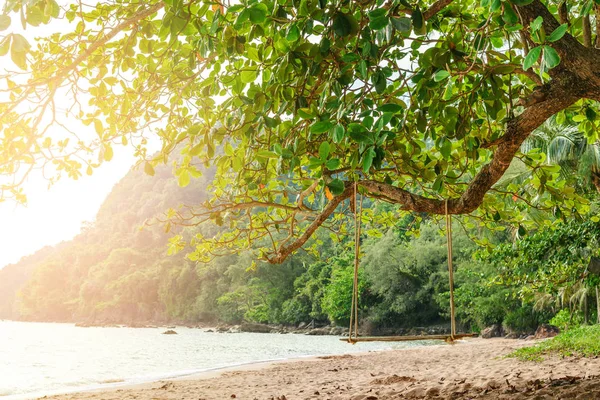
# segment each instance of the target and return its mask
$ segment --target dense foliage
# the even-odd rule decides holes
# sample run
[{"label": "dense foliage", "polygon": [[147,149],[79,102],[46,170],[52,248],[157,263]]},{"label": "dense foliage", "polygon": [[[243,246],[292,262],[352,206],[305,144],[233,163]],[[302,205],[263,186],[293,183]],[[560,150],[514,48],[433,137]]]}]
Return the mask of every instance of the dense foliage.
[{"label": "dense foliage", "polygon": [[[350,230],[342,213],[352,208],[353,182],[364,195],[398,205],[388,213],[368,215],[370,220],[389,227],[405,212],[471,214],[479,224],[501,219],[529,228],[534,225],[525,204],[569,215],[587,212],[587,200],[567,185],[557,169],[546,164],[543,152],[522,153],[519,146],[551,115],[561,125],[576,125],[589,142],[595,141],[600,80],[596,74],[600,53],[592,44],[590,28],[595,24],[594,0],[585,0],[560,7],[552,0],[401,0],[385,1],[308,0],[219,2],[215,1],[102,1],[89,5],[75,0],[62,10],[54,0],[6,1],[0,20],[0,52],[22,71],[2,74],[0,114],[0,197],[26,201],[20,184],[35,165],[51,176],[65,174],[75,179],[113,158],[113,146],[122,143],[132,147],[149,175],[183,146],[175,175],[183,187],[200,174],[201,164],[215,166],[217,170],[211,201],[194,204],[196,210],[169,215],[176,222],[201,224],[208,219],[228,228],[195,240],[194,259],[206,261],[214,255],[251,249],[263,259],[278,263],[304,247],[317,255],[317,241],[308,241],[321,226],[344,235]],[[60,17],[69,29],[37,39],[34,47],[14,26],[20,22],[24,28],[48,24],[49,30]],[[516,160],[530,172],[521,185],[494,186]],[[148,138],[162,142],[158,156],[147,153]],[[76,134],[71,120],[90,127],[91,134]],[[513,198],[523,201],[519,207],[513,207]]]},{"label": "dense foliage", "polygon": [[[305,0],[220,2],[196,0],[72,2],[62,10],[54,0],[8,0],[0,16],[0,55],[20,69],[0,74],[0,200],[27,201],[21,183],[39,168],[52,182],[65,175],[75,179],[112,160],[115,144],[133,147],[143,172],[133,172],[115,188],[93,222],[75,239],[1,271],[6,305],[0,311],[8,316],[41,320],[266,322],[275,323],[324,322],[347,323],[352,282],[352,215],[364,208],[358,217],[364,226],[363,257],[359,289],[361,321],[380,328],[432,323],[448,317],[446,255],[435,215],[465,215],[455,219],[457,298],[460,323],[478,330],[494,322],[522,333],[568,308],[570,323],[578,311],[590,321],[589,300],[598,299],[598,278],[585,272],[586,261],[596,253],[598,230],[593,185],[600,187],[597,142],[600,42],[592,43],[592,27],[600,32],[596,1],[510,0],[365,0]],[[69,29],[37,39],[34,46],[14,28],[19,21],[24,29],[54,22],[59,17]],[[491,250],[475,258],[469,235]],[[139,230],[145,219],[160,216],[168,233],[158,224]],[[158,154],[148,153],[148,140],[162,143]],[[537,129],[552,117],[554,132]],[[407,234],[414,225],[422,228],[418,237]]]}]

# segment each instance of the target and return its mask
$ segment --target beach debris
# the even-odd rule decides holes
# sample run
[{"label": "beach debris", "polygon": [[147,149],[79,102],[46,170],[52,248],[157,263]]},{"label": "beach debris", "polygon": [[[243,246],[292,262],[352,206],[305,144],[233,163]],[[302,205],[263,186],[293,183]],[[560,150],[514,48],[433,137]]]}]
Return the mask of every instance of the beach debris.
[{"label": "beach debris", "polygon": [[236,394],[231,394],[230,398],[236,398],[237,397]]},{"label": "beach debris", "polygon": [[163,334],[168,335],[173,335],[177,334],[177,332],[173,330],[170,329],[164,332],[163,333]]}]

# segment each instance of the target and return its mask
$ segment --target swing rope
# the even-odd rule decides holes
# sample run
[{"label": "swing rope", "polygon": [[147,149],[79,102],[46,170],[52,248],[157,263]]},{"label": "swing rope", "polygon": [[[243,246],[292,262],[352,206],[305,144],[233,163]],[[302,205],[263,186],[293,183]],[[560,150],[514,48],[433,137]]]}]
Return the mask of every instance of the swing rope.
[{"label": "swing rope", "polygon": [[356,181],[354,184],[354,212],[355,240],[354,276],[352,296],[352,300],[350,318],[349,335],[348,335],[350,343],[354,344],[358,335],[358,274],[360,250],[360,235],[362,211],[362,196],[360,203],[360,210],[358,203],[358,185]]},{"label": "swing rope", "polygon": [[[354,275],[350,318],[349,331],[347,342],[354,344],[358,341],[358,277],[360,249],[360,238],[363,196],[361,196],[360,207],[358,203],[358,185],[356,181],[354,184],[354,208],[355,244]],[[445,214],[447,247],[447,254],[449,278],[450,304],[451,330],[449,341],[454,342],[455,338],[473,336],[468,334],[462,335],[456,335],[456,328],[454,294],[453,259],[452,258],[453,253],[452,240],[452,218],[448,211],[448,198],[445,201]],[[390,340],[403,340],[402,337],[391,337]],[[407,337],[406,340],[414,340],[420,337]],[[374,338],[362,338],[370,341]]]},{"label": "swing rope", "polygon": [[452,259],[453,252],[452,243],[452,218],[448,211],[448,199],[446,199],[445,204],[446,233],[447,239],[447,250],[448,254],[447,258],[448,262],[449,282],[450,298],[451,331],[450,339],[454,341],[456,333],[455,311],[454,296],[453,260]]}]

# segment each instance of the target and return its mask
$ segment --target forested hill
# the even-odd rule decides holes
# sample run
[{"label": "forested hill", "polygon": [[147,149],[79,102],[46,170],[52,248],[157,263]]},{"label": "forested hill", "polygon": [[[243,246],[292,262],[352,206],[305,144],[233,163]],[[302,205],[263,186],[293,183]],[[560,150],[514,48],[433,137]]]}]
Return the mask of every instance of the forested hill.
[{"label": "forested hill", "polygon": [[[210,224],[167,233],[160,224],[140,229],[145,220],[181,204],[197,204],[205,199],[212,173],[207,173],[182,190],[169,167],[160,167],[152,177],[134,169],[116,185],[101,207],[94,222],[85,224],[77,237],[54,247],[47,247],[0,271],[0,318],[42,321],[68,321],[98,324],[219,323],[252,322],[286,324],[306,322],[347,324],[350,310],[353,275],[353,255],[351,233],[338,244],[327,230],[315,236],[319,257],[301,251],[280,265],[256,262],[249,253],[243,253],[217,258],[205,264],[188,261],[184,252],[167,256],[167,243],[176,232],[188,239],[197,232],[209,238],[218,228]],[[595,248],[600,232],[600,222],[573,221],[557,225],[557,230],[542,230],[515,241],[509,231],[502,229],[488,237],[495,246],[494,251],[473,257],[477,247],[458,223],[454,232],[454,256],[457,315],[463,330],[480,329],[493,324],[501,324],[512,332],[529,332],[558,313],[556,318],[566,320],[593,318],[594,292],[588,289],[599,283],[582,277],[590,257],[584,250]],[[430,219],[419,222],[407,215],[388,231],[373,229],[363,241],[360,274],[360,318],[363,329],[371,329],[374,333],[439,323],[447,320],[449,303],[446,241],[438,223]],[[393,206],[366,201],[364,206],[378,213],[390,211]],[[420,235],[408,234],[406,229],[419,225]],[[565,257],[565,247],[582,250]],[[477,227],[471,227],[471,235],[481,235]],[[562,295],[559,308],[554,299]],[[571,301],[563,299],[569,293]]]},{"label": "forested hill", "polygon": [[[181,204],[197,204],[205,198],[211,174],[195,179],[184,189],[180,189],[170,167],[161,167],[152,177],[133,169],[114,188],[101,207],[94,222],[84,224],[81,233],[72,240],[42,250],[0,270],[0,318],[46,321],[61,321],[134,324],[170,322],[238,323],[243,321],[294,324],[302,322],[346,323],[350,308],[353,260],[349,243],[333,243],[327,232],[316,238],[320,244],[320,259],[302,252],[280,265],[254,263],[250,254],[244,253],[218,258],[207,264],[197,264],[185,259],[185,251],[173,256],[167,256],[167,245],[174,232],[166,233],[161,224],[140,229],[145,220]],[[392,230],[385,235],[367,240],[364,245],[365,253],[361,274],[362,318],[375,327],[437,323],[445,313],[443,292],[447,291],[446,254],[443,237],[434,226],[424,227],[422,235],[409,245],[402,229]],[[457,266],[469,258],[471,246],[465,238],[458,238],[457,243],[466,243],[456,260]],[[206,236],[216,229],[212,224],[188,229],[183,234],[187,237],[200,231]]]},{"label": "forested hill", "polygon": [[116,184],[98,211],[95,221],[83,223],[80,234],[70,241],[63,242],[54,247],[47,247],[0,270],[0,318],[52,321],[90,320],[123,322],[163,318],[164,310],[159,306],[162,274],[170,274],[170,264],[184,264],[183,255],[166,258],[166,244],[173,233],[165,233],[163,227],[158,225],[140,229],[145,221],[173,207],[183,204],[195,204],[206,198],[205,190],[212,177],[210,173],[194,181],[185,188],[179,187],[170,167],[157,168],[154,176],[148,176],[142,171],[132,169],[121,181]]}]

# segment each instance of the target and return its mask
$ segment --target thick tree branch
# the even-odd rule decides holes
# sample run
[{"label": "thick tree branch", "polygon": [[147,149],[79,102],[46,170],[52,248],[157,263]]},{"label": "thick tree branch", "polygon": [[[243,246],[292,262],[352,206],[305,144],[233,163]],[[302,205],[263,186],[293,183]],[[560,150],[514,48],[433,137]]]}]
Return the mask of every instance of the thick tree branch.
[{"label": "thick tree branch", "polygon": [[271,263],[282,263],[290,254],[299,249],[307,242],[314,233],[329,217],[336,209],[341,202],[350,197],[353,193],[353,185],[347,181],[345,189],[340,195],[336,196],[327,204],[323,210],[298,239],[289,245],[282,246],[279,248],[274,256],[267,258],[267,261]]}]

